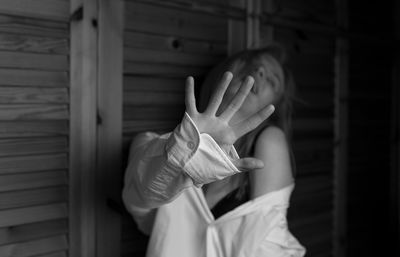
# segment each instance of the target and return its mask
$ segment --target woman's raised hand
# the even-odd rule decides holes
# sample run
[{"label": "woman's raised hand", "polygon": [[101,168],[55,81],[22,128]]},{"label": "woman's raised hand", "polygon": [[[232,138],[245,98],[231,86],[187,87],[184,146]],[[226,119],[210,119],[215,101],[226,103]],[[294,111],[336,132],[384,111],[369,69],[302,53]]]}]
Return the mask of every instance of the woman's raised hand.
[{"label": "woman's raised hand", "polygon": [[[236,124],[230,124],[231,119],[240,108],[251,89],[254,83],[254,79],[250,76],[246,78],[231,101],[218,117],[216,114],[222,101],[224,94],[230,83],[233,76],[231,72],[225,72],[221,81],[212,95],[205,111],[201,113],[197,111],[194,93],[194,81],[193,77],[188,77],[186,81],[186,92],[185,99],[186,111],[195,123],[200,133],[207,133],[223,148],[232,146],[235,141],[245,134],[254,129],[270,116],[274,110],[274,105],[268,105],[255,113],[251,114],[242,121]],[[241,170],[245,170],[263,167],[262,161],[252,158],[245,158],[236,161],[235,165]]]}]

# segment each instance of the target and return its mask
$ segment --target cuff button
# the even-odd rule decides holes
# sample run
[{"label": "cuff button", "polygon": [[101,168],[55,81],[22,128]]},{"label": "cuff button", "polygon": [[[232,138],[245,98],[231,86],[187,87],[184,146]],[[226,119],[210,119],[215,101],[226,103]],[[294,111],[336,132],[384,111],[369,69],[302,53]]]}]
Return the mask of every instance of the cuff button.
[{"label": "cuff button", "polygon": [[191,141],[187,143],[187,147],[192,150],[195,148],[195,144]]}]

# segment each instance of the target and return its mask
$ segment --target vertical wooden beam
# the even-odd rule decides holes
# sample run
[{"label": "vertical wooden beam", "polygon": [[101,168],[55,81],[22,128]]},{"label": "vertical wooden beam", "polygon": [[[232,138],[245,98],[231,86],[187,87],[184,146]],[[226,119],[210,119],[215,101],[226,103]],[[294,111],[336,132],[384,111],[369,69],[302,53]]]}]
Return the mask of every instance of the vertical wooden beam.
[{"label": "vertical wooden beam", "polygon": [[[265,25],[266,30],[262,32],[265,33],[263,36],[265,38],[264,42],[265,42],[268,44],[273,42],[274,40],[274,26],[272,25]],[[261,13],[272,14],[274,10],[274,0],[264,0],[263,3],[262,10],[260,14],[261,15],[263,14]]]},{"label": "vertical wooden beam", "polygon": [[97,0],[71,0],[71,9],[70,70],[70,152],[69,157],[70,163],[69,184],[70,188],[69,201],[69,242],[70,248],[69,255],[76,257],[95,257],[95,192],[94,181],[96,166],[96,147],[97,133],[96,129],[97,85],[97,29],[93,21],[97,19]]},{"label": "vertical wooden beam", "polygon": [[[227,55],[229,56],[242,50],[246,49],[246,29],[245,24],[246,24],[244,20],[229,19],[228,22],[227,49]],[[229,2],[230,5],[238,8],[245,9],[246,5],[245,0],[234,0]]]},{"label": "vertical wooden beam", "polygon": [[[348,54],[349,44],[348,39],[337,37],[336,42],[335,67],[335,97],[334,101],[335,105],[334,136],[335,136],[334,161],[334,233],[333,238],[334,256],[339,257],[345,257],[347,249],[346,241],[347,233],[346,227],[347,203],[347,197],[348,149],[348,81],[349,59]],[[337,24],[344,29],[348,29],[348,19],[347,0],[336,0]]]},{"label": "vertical wooden beam", "polygon": [[246,49],[248,49],[252,47],[253,43],[254,25],[253,11],[254,7],[254,0],[247,0],[246,3]]},{"label": "vertical wooden beam", "polygon": [[98,115],[100,120],[98,128],[97,181],[97,195],[98,199],[97,204],[97,253],[96,257],[109,257],[120,256],[120,223],[121,213],[109,207],[120,202],[121,194],[121,171],[122,137],[123,73],[123,18],[124,16],[122,0],[99,0],[99,57],[98,90]]}]

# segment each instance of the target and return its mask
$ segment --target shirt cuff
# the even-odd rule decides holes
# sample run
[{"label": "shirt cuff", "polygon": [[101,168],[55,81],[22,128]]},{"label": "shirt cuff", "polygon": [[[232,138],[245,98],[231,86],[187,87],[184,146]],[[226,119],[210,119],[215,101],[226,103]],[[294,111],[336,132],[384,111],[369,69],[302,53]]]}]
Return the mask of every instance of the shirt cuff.
[{"label": "shirt cuff", "polygon": [[195,124],[188,114],[186,112],[181,123],[173,132],[166,145],[166,150],[168,159],[173,165],[182,169],[192,180],[195,186],[200,187],[204,184],[219,180],[237,173],[240,172],[232,162],[235,159],[240,159],[233,145],[226,154],[211,136],[205,133],[200,134]]}]

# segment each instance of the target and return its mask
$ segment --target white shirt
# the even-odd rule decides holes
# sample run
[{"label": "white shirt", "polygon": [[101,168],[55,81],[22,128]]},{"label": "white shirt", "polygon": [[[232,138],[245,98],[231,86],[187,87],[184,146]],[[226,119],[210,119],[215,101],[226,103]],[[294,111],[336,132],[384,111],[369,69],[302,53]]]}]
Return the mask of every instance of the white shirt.
[{"label": "white shirt", "polygon": [[291,234],[288,230],[286,219],[286,211],[289,204],[289,198],[294,186],[291,185],[280,190],[269,193],[243,204],[215,220],[208,206],[203,193],[200,187],[204,184],[225,178],[240,171],[233,164],[231,159],[239,158],[233,146],[227,155],[208,134],[200,134],[187,112],[183,119],[173,133],[160,135],[153,133],[145,133],[136,137],[131,146],[128,169],[126,170],[123,194],[124,203],[140,228],[144,233],[151,234],[147,255],[153,257],[177,257],[182,256],[197,257],[218,257],[301,256],[305,255],[305,250]]}]

